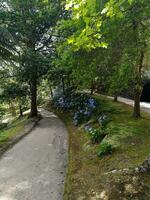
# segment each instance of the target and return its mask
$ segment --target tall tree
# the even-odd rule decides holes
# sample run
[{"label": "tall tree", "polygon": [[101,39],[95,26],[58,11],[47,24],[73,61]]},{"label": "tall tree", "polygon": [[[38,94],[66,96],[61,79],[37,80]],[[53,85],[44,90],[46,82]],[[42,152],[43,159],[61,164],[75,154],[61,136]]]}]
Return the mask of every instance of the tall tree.
[{"label": "tall tree", "polygon": [[134,110],[133,115],[136,119],[140,117],[140,100],[143,86],[142,83],[142,72],[144,69],[144,61],[145,53],[150,50],[148,50],[150,34],[149,36],[149,24],[150,26],[149,15],[150,5],[149,1],[144,0],[140,1],[136,0],[129,1],[131,0],[125,1],[116,1],[112,0],[107,3],[105,8],[103,11],[110,20],[110,21],[114,21],[119,20],[118,27],[118,28],[122,30],[123,46],[123,53],[122,62],[126,64],[126,66],[133,68],[132,72],[133,72],[132,76],[134,84]]},{"label": "tall tree", "polygon": [[[134,70],[127,70],[132,72],[132,77],[134,84],[134,99],[135,103],[133,116],[136,118],[140,118],[140,100],[142,89],[142,71],[144,68],[144,54],[148,51],[149,41],[150,35],[149,27],[150,6],[150,2],[146,0],[126,0],[128,1],[120,0],[97,1],[87,0],[83,1],[79,0],[68,1],[66,8],[72,10],[72,20],[77,21],[81,24],[80,29],[73,34],[68,39],[68,44],[71,44],[74,48],[75,51],[82,49],[89,51],[96,48],[108,47],[108,51],[112,45],[112,52],[115,51],[115,56],[118,60],[117,63],[121,63],[123,67],[125,71],[127,66],[132,68]],[[114,41],[117,44],[122,44],[117,47],[119,48],[114,48]],[[116,64],[116,61],[111,63],[113,69]]]},{"label": "tall tree", "polygon": [[15,43],[14,39],[12,35],[8,30],[9,23],[8,18],[8,8],[4,2],[0,2],[0,65],[3,62],[8,61],[6,62],[13,60],[14,60],[15,56],[14,56],[16,48],[15,50]]},{"label": "tall tree", "polygon": [[10,0],[6,2],[8,2],[9,10],[9,17],[11,21],[11,27],[8,27],[13,34],[18,43],[17,47],[20,53],[19,64],[18,68],[19,72],[20,79],[26,82],[30,85],[31,101],[31,111],[30,116],[32,117],[37,116],[37,85],[40,77],[46,73],[48,68],[48,63],[50,63],[50,60],[48,61],[47,56],[48,54],[49,60],[54,52],[54,50],[52,45],[55,38],[53,35],[53,31],[61,12],[61,8],[60,1],[48,0]]}]

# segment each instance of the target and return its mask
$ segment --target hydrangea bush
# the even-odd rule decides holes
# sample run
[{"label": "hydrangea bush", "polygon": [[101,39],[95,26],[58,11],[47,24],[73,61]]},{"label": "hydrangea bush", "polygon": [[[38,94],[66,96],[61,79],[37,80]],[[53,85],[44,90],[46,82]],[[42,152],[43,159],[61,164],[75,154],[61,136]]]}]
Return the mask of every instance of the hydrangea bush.
[{"label": "hydrangea bush", "polygon": [[98,123],[101,125],[99,126],[106,127],[109,122],[111,121],[107,115],[103,114],[101,115],[100,115],[98,119]]},{"label": "hydrangea bush", "polygon": [[91,141],[94,144],[99,144],[101,142],[100,146],[98,150],[98,156],[106,155],[112,152],[112,147],[111,145],[107,143],[101,143],[106,136],[108,134],[107,131],[106,127],[107,125],[110,121],[109,117],[105,114],[101,114],[98,118],[97,120],[100,126],[98,129],[93,128],[89,122],[93,114],[93,117],[98,115],[97,111],[99,112],[100,105],[98,103],[95,99],[88,96],[88,95],[76,93],[72,90],[69,90],[57,96],[53,99],[53,102],[56,108],[64,110],[71,111],[72,114],[73,112],[73,117],[72,115],[74,125],[77,126],[81,124],[86,123],[84,127],[85,132],[89,134]]},{"label": "hydrangea bush", "polygon": [[58,96],[53,99],[53,102],[56,108],[70,111],[71,110],[74,112],[73,117],[73,121],[75,125],[78,125],[83,123],[84,122],[88,121],[91,117],[93,113],[93,112],[96,108],[96,106],[97,104],[95,99],[91,98],[84,94],[78,94],[73,91],[69,90],[71,91],[67,91],[59,96]]}]

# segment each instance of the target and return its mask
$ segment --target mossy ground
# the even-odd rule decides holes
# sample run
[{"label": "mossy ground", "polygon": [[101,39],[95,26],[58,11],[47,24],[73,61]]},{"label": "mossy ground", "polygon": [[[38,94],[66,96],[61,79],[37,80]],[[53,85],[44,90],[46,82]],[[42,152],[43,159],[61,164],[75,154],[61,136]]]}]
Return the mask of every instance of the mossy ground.
[{"label": "mossy ground", "polygon": [[[139,194],[143,195],[143,193],[134,194],[123,196],[121,189],[117,189],[117,187],[123,187],[125,183],[131,182],[130,178],[134,177],[134,175],[129,176],[120,175],[119,177],[115,177],[114,179],[120,180],[119,184],[115,181],[113,182],[113,176],[105,176],[104,173],[117,169],[128,168],[132,168],[140,165],[149,154],[150,152],[150,116],[143,113],[143,118],[135,121],[132,117],[132,108],[127,105],[109,100],[104,97],[99,96],[95,96],[100,103],[100,105],[95,114],[94,118],[96,119],[101,111],[108,114],[112,121],[108,124],[107,128],[109,128],[110,132],[106,140],[110,142],[115,148],[115,150],[112,155],[106,156],[102,158],[97,157],[97,153],[98,145],[93,145],[90,143],[89,136],[81,127],[75,127],[72,122],[72,114],[67,112],[56,112],[65,123],[68,129],[69,135],[69,162],[68,171],[64,196],[64,200],[92,200],[101,199],[106,200],[127,199],[132,200],[136,199],[140,200],[144,200],[150,197],[139,196]],[[143,176],[143,180],[146,185],[145,187],[146,189],[149,182],[150,177],[149,175]],[[106,188],[109,189],[110,196],[108,197],[105,190]],[[110,187],[114,185],[114,187]]]},{"label": "mossy ground", "polygon": [[6,128],[0,130],[0,146],[4,145],[5,143],[15,137],[15,136],[23,131],[25,126],[25,125],[31,120],[26,117],[28,116],[24,116],[24,117],[13,120]]}]

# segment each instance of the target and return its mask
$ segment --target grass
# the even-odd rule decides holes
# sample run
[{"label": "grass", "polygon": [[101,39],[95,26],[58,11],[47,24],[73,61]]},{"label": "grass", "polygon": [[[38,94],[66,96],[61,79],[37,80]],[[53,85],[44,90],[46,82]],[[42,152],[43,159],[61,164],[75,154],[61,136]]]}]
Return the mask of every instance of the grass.
[{"label": "grass", "polygon": [[[100,111],[107,114],[111,119],[111,121],[107,127],[110,133],[105,140],[112,144],[116,149],[112,155],[101,158],[97,158],[97,153],[98,145],[92,145],[89,141],[89,135],[85,133],[81,127],[75,127],[72,122],[72,114],[67,112],[56,112],[59,116],[65,123],[68,129],[69,137],[69,162],[68,171],[64,196],[64,200],[83,200],[110,199],[115,200],[124,198],[121,194],[116,192],[116,188],[123,186],[117,185],[112,192],[112,185],[116,185],[115,181],[112,183],[113,177],[105,176],[104,173],[117,169],[127,168],[132,168],[137,166],[141,164],[150,152],[150,116],[143,113],[143,118],[135,121],[132,117],[132,108],[129,106],[122,103],[114,102],[103,97],[99,96],[95,96],[96,100],[100,101],[100,106],[97,110],[93,119],[94,122],[100,113]],[[150,199],[150,196],[144,198],[144,196],[138,198],[139,193],[135,193],[136,198],[129,195],[125,198],[131,200],[137,199],[141,200]],[[117,181],[122,179],[122,181],[131,182],[131,177],[126,176],[126,178],[121,176],[122,177],[117,177]],[[111,192],[111,199],[105,196],[106,190],[105,192],[104,188],[111,188],[107,193]],[[143,174],[143,179],[147,183],[150,177],[148,174],[145,178]],[[95,121],[93,125],[98,126]],[[121,192],[121,189],[118,190]]]},{"label": "grass", "polygon": [[4,145],[7,142],[13,138],[18,134],[22,132],[23,131],[25,126],[29,121],[30,120],[26,117],[28,116],[24,116],[24,117],[16,119],[9,124],[6,128],[0,130],[0,146]]}]

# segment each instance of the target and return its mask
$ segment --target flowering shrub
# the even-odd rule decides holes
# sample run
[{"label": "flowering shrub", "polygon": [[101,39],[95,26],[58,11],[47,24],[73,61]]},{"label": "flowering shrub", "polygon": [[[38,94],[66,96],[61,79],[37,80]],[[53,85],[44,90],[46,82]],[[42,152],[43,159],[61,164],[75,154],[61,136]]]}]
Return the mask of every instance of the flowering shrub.
[{"label": "flowering shrub", "polygon": [[89,120],[91,115],[91,112],[87,110],[84,110],[80,109],[79,111],[75,112],[74,116],[73,117],[74,124],[77,125],[83,123],[85,121]]},{"label": "flowering shrub", "polygon": [[73,91],[69,91],[71,90],[67,91],[63,94],[55,96],[53,100],[54,105],[59,108],[62,108],[67,109],[65,108],[72,109],[84,109],[85,111],[90,110],[92,110],[96,108],[96,101],[93,99],[88,97],[87,95],[83,94],[77,94]]},{"label": "flowering shrub", "polygon": [[93,98],[89,98],[87,95],[83,94],[78,94],[73,91],[69,91],[69,90],[60,96],[56,96],[53,100],[53,104],[59,109],[70,110],[74,111],[72,110],[76,111],[75,112],[73,116],[73,121],[75,125],[78,125],[86,121],[88,121],[91,117],[93,112],[96,107],[96,102]]},{"label": "flowering shrub", "polygon": [[106,142],[105,143],[101,143],[98,150],[97,155],[100,157],[106,155],[108,155],[112,153],[113,149],[112,145]]},{"label": "flowering shrub", "polygon": [[84,127],[84,129],[87,133],[91,133],[89,132],[93,130],[93,129],[91,125],[90,124],[86,124]]},{"label": "flowering shrub", "polygon": [[96,107],[96,101],[94,99],[90,98],[87,100],[87,107],[90,109],[95,109]]},{"label": "flowering shrub", "polygon": [[77,110],[74,115],[73,118],[74,124],[77,125],[89,120],[92,115],[93,110],[96,108],[96,102],[95,100],[84,95],[81,95],[75,98],[77,109]]},{"label": "flowering shrub", "polygon": [[107,134],[103,131],[105,130],[99,129],[93,129],[89,131],[89,132],[91,139],[91,140],[93,144],[99,143],[103,140],[106,135]]},{"label": "flowering shrub", "polygon": [[106,127],[106,126],[110,121],[110,120],[107,115],[103,114],[98,118],[98,122],[102,127]]}]

